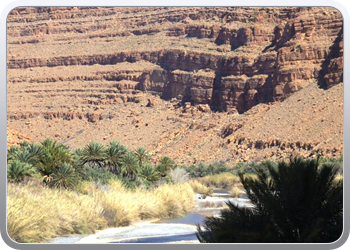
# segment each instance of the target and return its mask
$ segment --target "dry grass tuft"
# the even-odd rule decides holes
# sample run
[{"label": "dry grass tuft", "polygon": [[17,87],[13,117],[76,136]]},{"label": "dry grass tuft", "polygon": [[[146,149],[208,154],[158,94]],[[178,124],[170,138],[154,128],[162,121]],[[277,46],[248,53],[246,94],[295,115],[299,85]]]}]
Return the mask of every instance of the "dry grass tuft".
[{"label": "dry grass tuft", "polygon": [[194,194],[190,184],[164,185],[150,191],[138,189],[133,191],[127,189],[118,181],[112,181],[106,186],[100,186],[93,183],[83,182],[78,186],[76,191],[60,190],[45,188],[40,185],[31,183],[14,185],[15,184],[8,184],[7,209],[7,227],[10,238],[17,242],[23,243],[34,242],[45,242],[57,236],[73,234],[83,234],[94,233],[96,229],[100,229],[108,226],[112,227],[125,226],[134,221],[153,218],[174,217],[182,215],[192,209],[194,205]]},{"label": "dry grass tuft", "polygon": [[213,189],[208,187],[204,185],[200,182],[196,180],[191,180],[188,182],[191,187],[195,193],[203,194],[207,196],[211,196],[213,192]]},{"label": "dry grass tuft", "polygon": [[234,186],[235,183],[240,183],[240,181],[239,177],[233,174],[227,172],[223,173],[211,176],[207,176],[196,179],[204,185],[211,187],[220,188],[229,188],[233,186]]},{"label": "dry grass tuft", "polygon": [[9,236],[16,242],[42,242],[59,235],[94,233],[96,229],[107,226],[106,220],[102,216],[102,208],[99,204],[95,202],[93,197],[79,195],[75,192],[45,188],[28,183],[27,185],[16,185],[8,184],[7,209],[7,227]]},{"label": "dry grass tuft", "polygon": [[182,215],[193,208],[194,204],[194,193],[190,185],[186,183],[187,184],[165,185],[161,186],[154,190],[154,195],[160,200],[161,204],[161,210],[159,216],[162,217],[177,217]]},{"label": "dry grass tuft", "polygon": [[231,197],[238,198],[240,197],[241,190],[235,185],[229,190],[229,194]]}]

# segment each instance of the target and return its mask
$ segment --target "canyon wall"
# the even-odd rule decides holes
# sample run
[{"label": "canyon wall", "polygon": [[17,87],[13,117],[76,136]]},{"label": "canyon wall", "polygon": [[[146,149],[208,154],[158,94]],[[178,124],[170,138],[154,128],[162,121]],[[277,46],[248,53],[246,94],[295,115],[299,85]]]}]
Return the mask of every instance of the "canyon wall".
[{"label": "canyon wall", "polygon": [[329,7],[104,7],[44,7],[40,8],[20,7],[12,10],[7,19],[7,118],[9,127],[26,135],[36,142],[50,136],[72,147],[82,147],[92,140],[106,142],[116,139],[132,147],[143,146],[157,155],[169,155],[180,162],[191,163],[218,160],[233,162],[261,159],[284,159],[293,152],[306,157],[321,155],[329,157],[340,157],[343,147],[342,121],[343,53],[343,20],[340,11]]},{"label": "canyon wall", "polygon": [[[115,65],[125,62],[132,63],[146,61],[158,65],[161,69],[148,70],[137,76],[126,76],[117,71],[93,76],[93,80],[119,81],[126,78],[139,82],[135,89],[157,93],[165,99],[176,98],[194,104],[207,104],[214,110],[230,110],[242,113],[259,103],[264,103],[282,100],[315,80],[319,82],[320,87],[329,88],[341,82],[343,78],[343,52],[342,16],[335,8],[313,8],[245,8],[246,12],[233,9],[215,8],[211,11],[202,9],[194,15],[188,14],[182,9],[178,13],[150,14],[147,24],[140,25],[137,17],[135,23],[127,23],[134,28],[121,31],[113,36],[139,36],[165,32],[165,37],[184,37],[202,39],[217,46],[216,52],[190,48],[171,48],[167,47],[149,50],[123,51],[97,54],[22,58],[9,57],[7,65],[8,69],[24,69],[34,67],[49,67],[83,65]],[[51,19],[69,18],[69,11],[91,15],[91,9],[79,8],[75,9],[49,8],[19,8],[12,11],[8,21],[18,22],[23,13],[48,13]],[[26,29],[18,30],[8,26],[8,36],[31,36],[41,34],[62,34],[73,32],[67,25],[53,26],[41,24],[30,31]],[[151,23],[161,22],[164,17],[176,24],[166,28],[152,28]],[[108,23],[103,26],[89,27],[74,30],[74,32],[86,32],[90,29],[95,30],[108,28]],[[194,21],[216,16],[221,22],[200,23]],[[102,9],[98,14],[110,16],[116,13],[116,9]],[[235,22],[245,27],[230,28]],[[252,20],[250,27],[242,24]],[[85,80],[91,80],[87,77],[75,76]],[[59,77],[59,81],[67,80]]]}]

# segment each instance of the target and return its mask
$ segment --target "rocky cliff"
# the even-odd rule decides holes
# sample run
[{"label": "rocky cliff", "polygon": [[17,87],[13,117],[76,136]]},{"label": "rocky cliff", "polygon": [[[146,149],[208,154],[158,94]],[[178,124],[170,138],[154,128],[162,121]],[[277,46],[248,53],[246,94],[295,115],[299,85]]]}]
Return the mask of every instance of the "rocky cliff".
[{"label": "rocky cliff", "polygon": [[[150,76],[137,77],[133,79],[140,83],[136,88],[145,91],[155,91],[165,98],[181,97],[195,104],[208,104],[215,110],[237,110],[242,113],[258,103],[281,100],[305,86],[314,78],[328,88],[342,81],[342,16],[337,10],[330,8],[206,8],[190,8],[189,14],[184,7],[175,12],[170,9],[145,9],[146,15],[142,24],[139,23],[141,16],[124,9],[98,9],[100,16],[106,15],[116,23],[102,24],[104,20],[96,19],[100,25],[91,26],[92,15],[97,15],[94,10],[82,8],[70,9],[44,9],[27,8],[13,10],[8,19],[11,24],[8,28],[9,44],[13,44],[13,53],[11,49],[8,61],[8,69],[22,69],[36,67],[49,67],[83,65],[118,65],[118,63],[147,61],[160,66],[161,70],[147,72]],[[67,34],[85,34],[83,42],[91,45],[89,41],[94,30],[104,33],[112,26],[121,26],[123,31],[119,36],[125,37],[146,36],[148,40],[159,39],[155,34],[162,35],[162,39],[169,37],[181,37],[179,45],[172,41],[170,45],[146,50],[137,48],[97,53],[78,53],[77,43],[72,44]],[[19,56],[12,55],[21,47],[14,44],[25,42],[32,43],[32,48],[39,48],[46,34],[63,35],[59,43],[63,43],[67,49],[59,53],[50,51],[51,56],[47,55],[40,56],[26,52]],[[117,81],[123,78],[117,71],[109,74],[94,76],[94,80],[102,80]],[[214,47],[208,49],[192,44],[180,43],[187,38],[205,39],[205,44]],[[75,14],[85,16],[80,27],[75,27]],[[130,14],[136,22],[124,18]],[[110,34],[101,34],[98,38],[113,36]],[[18,25],[21,21],[30,23],[32,25]],[[178,70],[185,71],[181,74],[183,79],[179,78]],[[55,80],[65,81],[70,79],[59,78]],[[71,51],[70,55],[62,55]],[[72,13],[70,19],[67,13]]]},{"label": "rocky cliff", "polygon": [[[101,121],[117,119],[116,106],[131,103],[144,105],[150,94],[189,111],[189,105],[202,112],[225,112],[229,115],[244,114],[258,105],[272,105],[285,100],[293,94],[314,83],[322,90],[331,89],[343,82],[343,20],[340,12],[333,8],[321,7],[260,8],[256,7],[170,7],[108,8],[62,7],[39,8],[21,7],[13,10],[8,17],[7,35],[8,47],[7,61],[8,75],[8,122],[17,128],[22,121],[43,117],[47,120],[86,121],[95,124]],[[284,144],[270,141],[265,138],[263,143],[258,143],[256,149]],[[34,126],[28,125],[24,132],[37,134],[40,139],[47,132],[37,133]],[[290,145],[309,143],[309,139],[293,140]],[[342,130],[337,132],[342,146]],[[337,155],[342,150],[338,144]],[[67,139],[58,134],[57,138]]]}]

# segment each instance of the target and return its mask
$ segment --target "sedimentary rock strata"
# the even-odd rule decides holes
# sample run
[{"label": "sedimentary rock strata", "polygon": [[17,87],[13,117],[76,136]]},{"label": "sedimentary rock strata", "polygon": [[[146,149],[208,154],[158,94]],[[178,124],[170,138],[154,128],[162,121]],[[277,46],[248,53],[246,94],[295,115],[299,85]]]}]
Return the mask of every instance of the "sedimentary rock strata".
[{"label": "sedimentary rock strata", "polygon": [[[69,7],[55,7],[43,8],[22,7],[12,10],[8,17],[7,35],[8,49],[7,59],[8,123],[19,129],[21,121],[34,119],[61,120],[77,123],[87,122],[96,129],[99,122],[125,119],[118,116],[117,111],[131,103],[141,105],[146,108],[161,109],[163,104],[156,97],[178,108],[193,111],[180,113],[185,116],[196,113],[225,112],[229,115],[244,115],[258,105],[273,105],[284,100],[313,83],[326,91],[342,83],[343,79],[343,22],[341,13],[334,8],[322,7],[301,8],[297,7],[276,8],[240,7],[114,7],[107,8]],[[48,134],[43,126],[41,134],[29,124],[24,130],[38,139]],[[292,146],[310,144],[315,149],[317,142],[310,142],[305,138],[285,143]],[[253,139],[251,143],[259,145],[271,145],[269,138]],[[238,145],[237,140],[249,141],[244,134],[231,142]],[[340,154],[342,148],[337,144],[334,155]],[[62,140],[68,139],[58,133],[56,137]],[[342,130],[337,135],[342,145]],[[160,137],[165,131],[158,129]],[[148,141],[148,145],[156,145]]]}]

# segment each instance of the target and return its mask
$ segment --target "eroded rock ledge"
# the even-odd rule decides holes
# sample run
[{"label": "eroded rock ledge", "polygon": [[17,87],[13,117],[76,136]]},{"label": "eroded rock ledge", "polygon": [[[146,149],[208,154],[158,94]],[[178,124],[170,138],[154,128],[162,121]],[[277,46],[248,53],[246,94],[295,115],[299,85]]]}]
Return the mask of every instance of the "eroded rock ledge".
[{"label": "eroded rock ledge", "polygon": [[[16,58],[18,57],[9,57],[7,65],[9,69],[22,69],[38,67],[51,67],[85,65],[118,65],[126,62],[133,63],[147,61],[160,67],[152,69],[141,69],[136,76],[130,72],[113,71],[89,76],[80,75],[69,78],[62,76],[57,78],[33,79],[32,81],[104,80],[117,82],[124,79],[132,80],[138,82],[131,89],[154,92],[166,99],[177,98],[184,102],[190,101],[193,105],[200,104],[207,104],[214,110],[219,110],[244,112],[257,104],[281,100],[304,87],[313,80],[319,81],[320,87],[328,88],[342,82],[343,74],[343,45],[342,18],[340,13],[333,8],[247,8],[242,12],[237,9],[214,8],[214,10],[189,8],[194,14],[185,14],[183,8],[178,9],[178,14],[170,9],[148,8],[148,18],[142,23],[137,15],[133,15],[135,22],[128,22],[122,17],[116,19],[127,27],[118,34],[125,37],[146,36],[150,39],[156,34],[166,33],[164,37],[184,37],[202,39],[215,46],[216,50],[202,51],[194,47],[182,48],[170,48],[166,46],[149,50],[141,49],[104,52],[84,55],[53,56]],[[71,10],[89,17],[95,10],[97,15],[113,17],[118,11],[126,15],[131,12],[119,9],[95,9],[79,8],[75,9],[53,8],[46,9],[18,8],[11,13],[9,20],[20,22],[20,17],[31,16],[32,20],[25,21],[37,21],[31,13],[41,13],[40,17],[45,17],[44,12],[53,20],[63,20]],[[77,34],[91,32],[95,30],[107,30],[109,22],[104,25],[92,26],[87,22],[84,28],[67,29],[67,24],[43,22],[26,33],[24,29],[16,31],[13,26],[8,27],[9,36],[31,36],[36,35],[39,39],[41,33],[58,34],[72,33]],[[218,22],[197,22],[203,18],[200,14],[213,19],[218,18]],[[167,25],[155,25],[163,22],[161,18],[167,18]],[[245,22],[250,22],[249,27]],[[36,42],[40,44],[40,39]]]}]

